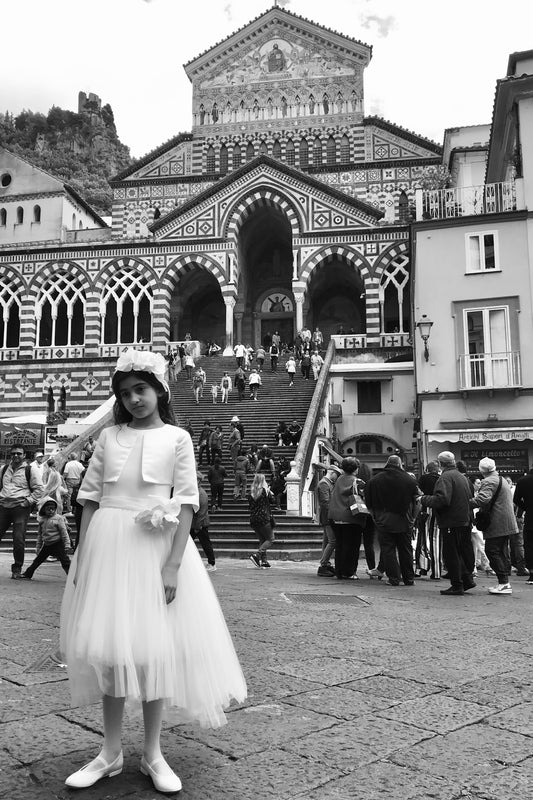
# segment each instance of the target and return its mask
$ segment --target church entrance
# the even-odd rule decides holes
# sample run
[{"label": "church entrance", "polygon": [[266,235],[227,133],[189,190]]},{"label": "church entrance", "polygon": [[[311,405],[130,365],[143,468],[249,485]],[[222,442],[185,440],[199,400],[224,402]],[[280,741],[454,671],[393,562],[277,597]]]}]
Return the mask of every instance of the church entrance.
[{"label": "church entrance", "polygon": [[242,338],[245,343],[251,343],[255,350],[262,343],[266,334],[278,331],[283,342],[290,343],[294,338],[294,301],[292,293],[292,238],[290,225],[283,211],[275,206],[258,206],[250,214],[239,231],[238,244],[238,258],[240,273],[238,288],[238,298],[235,310],[236,319],[242,318]]}]

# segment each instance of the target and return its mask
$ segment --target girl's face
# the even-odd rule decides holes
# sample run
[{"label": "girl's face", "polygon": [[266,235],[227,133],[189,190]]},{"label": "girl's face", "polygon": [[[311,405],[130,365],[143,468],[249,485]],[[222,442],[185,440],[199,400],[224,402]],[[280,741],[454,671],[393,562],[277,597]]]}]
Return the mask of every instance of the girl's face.
[{"label": "girl's face", "polygon": [[149,384],[137,376],[133,374],[121,381],[119,388],[119,393],[120,399],[125,409],[133,416],[129,426],[136,428],[140,428],[151,427],[160,420],[158,405],[158,395],[155,389]]},{"label": "girl's face", "polygon": [[56,505],[53,503],[46,503],[45,505],[41,507],[41,516],[51,517],[52,516],[56,513]]}]

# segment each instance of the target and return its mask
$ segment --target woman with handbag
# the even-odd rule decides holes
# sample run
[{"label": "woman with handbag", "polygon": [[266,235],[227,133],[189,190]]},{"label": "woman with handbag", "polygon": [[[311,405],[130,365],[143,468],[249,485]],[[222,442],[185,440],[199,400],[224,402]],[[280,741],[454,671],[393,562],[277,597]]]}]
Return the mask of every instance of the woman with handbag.
[{"label": "woman with handbag", "polygon": [[363,533],[368,515],[368,511],[361,494],[364,484],[357,479],[357,472],[360,466],[358,459],[351,457],[343,459],[340,465],[342,473],[338,478],[332,491],[329,504],[329,522],[335,535],[336,544],[335,551],[335,575],[337,579],[358,579],[357,572],[359,555]]},{"label": "woman with handbag", "polygon": [[266,558],[266,552],[275,540],[273,529],[275,524],[271,508],[275,501],[274,496],[269,488],[264,473],[255,473],[248,499],[250,514],[250,524],[259,538],[259,549],[248,557],[259,568],[269,568],[270,565]]},{"label": "woman with handbag", "polygon": [[477,528],[482,530],[485,543],[485,552],[491,567],[497,575],[498,585],[488,590],[490,594],[499,595],[512,595],[512,590],[509,580],[511,572],[510,543],[510,537],[518,533],[518,528],[514,511],[512,490],[508,483],[499,476],[493,459],[487,457],[480,460],[478,466],[483,478],[480,486],[471,502],[473,507],[482,508],[475,516],[475,523]]}]

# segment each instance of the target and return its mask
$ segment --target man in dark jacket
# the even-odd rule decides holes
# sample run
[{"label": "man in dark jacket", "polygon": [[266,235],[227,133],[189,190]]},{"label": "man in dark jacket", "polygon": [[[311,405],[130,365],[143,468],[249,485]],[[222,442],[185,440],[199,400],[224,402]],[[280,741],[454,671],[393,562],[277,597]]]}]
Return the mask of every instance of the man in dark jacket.
[{"label": "man in dark jacket", "polygon": [[533,584],[533,469],[531,469],[528,474],[519,479],[516,485],[513,501],[517,507],[519,512],[525,512],[523,532],[525,564],[529,574],[528,584]]},{"label": "man in dark jacket", "polygon": [[472,575],[475,565],[475,560],[471,536],[471,506],[470,501],[473,495],[473,486],[466,476],[458,471],[454,454],[448,451],[443,451],[437,456],[442,472],[434,487],[432,495],[423,495],[421,499],[422,507],[434,508],[442,535],[443,557],[451,584],[449,588],[441,591],[441,595],[463,595],[466,590],[476,587]]},{"label": "man in dark jacket", "polygon": [[367,505],[371,511],[377,529],[382,558],[389,585],[399,586],[401,577],[405,585],[412,586],[414,582],[413,552],[411,542],[411,522],[409,513],[418,494],[417,482],[403,470],[402,462],[399,456],[394,455],[389,457],[384,470],[371,478],[365,488],[365,497]]}]

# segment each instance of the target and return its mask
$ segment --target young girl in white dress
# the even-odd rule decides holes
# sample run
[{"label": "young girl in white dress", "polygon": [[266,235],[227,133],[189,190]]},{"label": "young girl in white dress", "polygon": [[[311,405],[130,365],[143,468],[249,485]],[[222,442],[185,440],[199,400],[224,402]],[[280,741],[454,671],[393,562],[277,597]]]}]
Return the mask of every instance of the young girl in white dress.
[{"label": "young girl in white dress", "polygon": [[182,784],[160,753],[160,732],[164,709],[175,706],[180,721],[198,721],[202,726],[218,727],[226,722],[224,711],[233,698],[241,703],[246,698],[246,684],[213,587],[189,532],[193,513],[199,506],[193,446],[189,434],[174,424],[162,355],[130,349],[120,356],[112,382],[115,398],[115,426],[102,430],[77,500],[84,505],[78,548],[74,556],[61,609],[61,649],[67,664],[72,698],[76,706],[103,699],[104,739],[100,755],[65,780],[70,788],[84,788],[123,771],[121,737],[122,719],[125,699],[142,701],[145,735],[140,771],[151,778],[156,789],[163,792],[178,792]]}]

